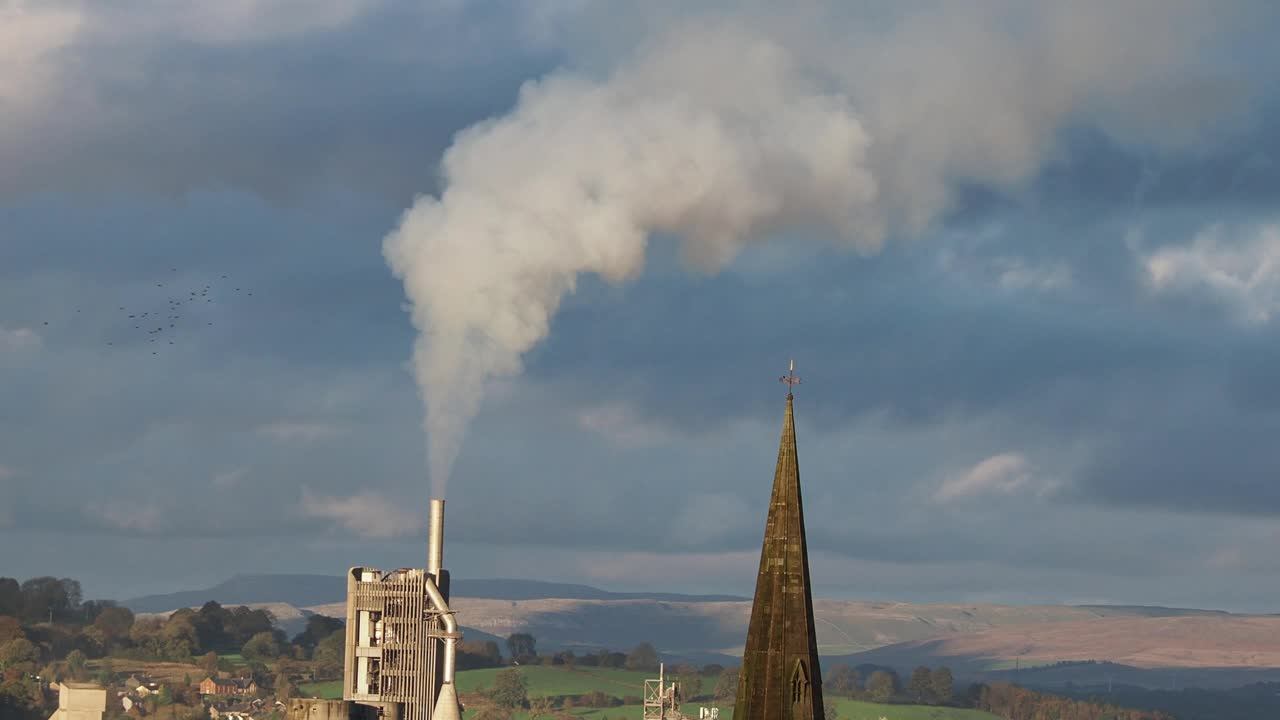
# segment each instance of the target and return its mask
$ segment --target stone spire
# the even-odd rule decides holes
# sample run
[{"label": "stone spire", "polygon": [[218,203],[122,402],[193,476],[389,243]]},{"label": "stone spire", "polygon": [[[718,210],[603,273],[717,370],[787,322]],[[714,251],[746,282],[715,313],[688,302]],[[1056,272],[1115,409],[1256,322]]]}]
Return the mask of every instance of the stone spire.
[{"label": "stone spire", "polygon": [[824,720],[824,711],[800,488],[793,409],[793,396],[788,393],[779,453],[768,514],[751,617],[746,642],[734,715],[735,720]]}]

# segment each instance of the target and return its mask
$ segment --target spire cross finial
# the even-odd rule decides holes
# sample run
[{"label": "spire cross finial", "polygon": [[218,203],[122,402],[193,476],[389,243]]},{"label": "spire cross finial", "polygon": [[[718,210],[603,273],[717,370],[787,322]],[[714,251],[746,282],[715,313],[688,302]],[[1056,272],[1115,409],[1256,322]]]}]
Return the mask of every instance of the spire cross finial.
[{"label": "spire cross finial", "polygon": [[779,381],[784,384],[788,385],[788,395],[789,397],[792,393],[794,386],[801,383],[801,378],[794,376],[794,358],[790,362],[789,370],[788,374],[779,378]]}]

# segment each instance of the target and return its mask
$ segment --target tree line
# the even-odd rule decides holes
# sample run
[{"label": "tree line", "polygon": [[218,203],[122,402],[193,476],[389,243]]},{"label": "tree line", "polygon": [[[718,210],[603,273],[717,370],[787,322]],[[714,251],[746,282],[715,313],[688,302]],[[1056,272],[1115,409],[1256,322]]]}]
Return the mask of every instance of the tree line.
[{"label": "tree line", "polygon": [[[191,703],[204,715],[197,686],[203,678],[233,673],[254,679],[264,696],[288,697],[296,693],[295,682],[305,679],[334,679],[342,674],[345,633],[343,621],[319,615],[309,616],[305,629],[290,639],[276,625],[271,612],[246,606],[226,607],[211,601],[197,609],[183,608],[167,616],[136,617],[132,611],[107,600],[83,600],[79,581],[67,578],[39,577],[20,582],[3,576],[0,580],[0,719],[46,718],[57,701],[47,688],[50,682],[65,680],[94,680],[110,688],[118,680],[110,658],[185,663],[193,666],[184,684],[163,687],[161,696],[147,701],[175,709]],[[241,655],[241,662],[234,662],[222,656]],[[91,660],[100,660],[93,672],[88,664]]]},{"label": "tree line", "polygon": [[932,668],[921,666],[915,668],[905,686],[897,672],[892,668],[869,665],[863,665],[856,668],[845,665],[835,665],[825,676],[823,684],[823,694],[861,699],[879,703],[904,702],[919,704],[950,705],[955,702],[953,673],[949,667],[943,666]]},{"label": "tree line", "polygon": [[1174,716],[1161,711],[1125,708],[1094,701],[1076,700],[1066,697],[1035,691],[1005,683],[997,683],[989,685],[981,684],[971,688],[972,706],[1010,720],[1175,720]]}]

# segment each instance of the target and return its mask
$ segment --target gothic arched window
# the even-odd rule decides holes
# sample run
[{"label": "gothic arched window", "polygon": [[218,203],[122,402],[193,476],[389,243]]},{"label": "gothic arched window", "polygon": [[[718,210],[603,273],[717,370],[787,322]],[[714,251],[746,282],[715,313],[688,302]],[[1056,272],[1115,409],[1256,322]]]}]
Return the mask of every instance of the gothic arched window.
[{"label": "gothic arched window", "polygon": [[810,688],[810,679],[808,670],[804,660],[797,660],[795,668],[793,672],[791,680],[792,700],[793,704],[802,704],[807,702],[809,698]]}]

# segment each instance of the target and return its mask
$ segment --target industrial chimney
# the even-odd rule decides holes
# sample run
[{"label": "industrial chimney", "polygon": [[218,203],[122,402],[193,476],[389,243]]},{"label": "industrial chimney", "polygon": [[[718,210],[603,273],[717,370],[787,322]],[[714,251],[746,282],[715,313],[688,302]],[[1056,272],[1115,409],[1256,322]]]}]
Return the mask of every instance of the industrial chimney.
[{"label": "industrial chimney", "polygon": [[444,499],[431,499],[429,512],[427,577],[425,589],[434,609],[439,612],[444,631],[441,635],[444,645],[440,690],[436,698],[431,720],[462,720],[455,686],[456,644],[461,635],[458,630],[456,621],[447,604],[448,587],[447,572],[442,568]]}]

